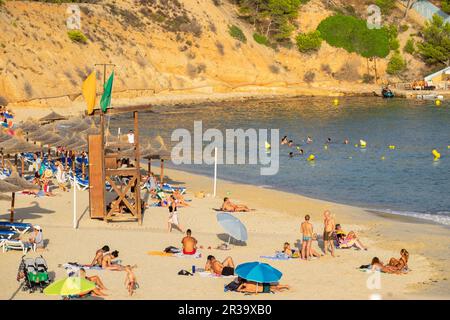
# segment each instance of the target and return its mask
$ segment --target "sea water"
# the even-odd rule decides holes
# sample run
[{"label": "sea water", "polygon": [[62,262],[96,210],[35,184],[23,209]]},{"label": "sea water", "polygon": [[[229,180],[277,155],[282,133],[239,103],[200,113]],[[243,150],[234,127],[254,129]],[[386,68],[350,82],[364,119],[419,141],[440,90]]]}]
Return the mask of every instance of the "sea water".
[{"label": "sea water", "polygon": [[[139,116],[141,141],[160,135],[169,149],[175,143],[170,141],[172,130],[184,127],[192,132],[194,121],[203,120],[203,130],[210,128],[224,129],[253,128],[280,129],[280,137],[286,135],[304,150],[304,156],[289,157],[289,153],[298,151],[285,145],[280,146],[280,168],[278,174],[271,176],[261,176],[259,165],[218,165],[219,178],[296,193],[319,199],[360,206],[390,213],[414,216],[450,225],[450,105],[446,101],[438,107],[431,101],[421,101],[401,99],[365,98],[340,98],[337,106],[332,98],[294,98],[296,99],[237,102],[228,102],[187,106],[153,107],[151,112],[141,112]],[[132,120],[128,114],[112,117],[109,126],[114,135],[119,127],[125,133],[132,128]],[[172,165],[168,164],[172,167],[213,177],[213,165]],[[435,161],[431,151],[436,148],[441,154],[441,159]],[[356,146],[361,138],[367,142],[366,149]],[[315,161],[306,161],[310,153],[315,155]],[[307,135],[313,138],[311,145],[306,143]],[[227,190],[228,194],[233,197],[233,190]],[[350,144],[343,143],[346,138]],[[331,137],[331,143],[326,142]]]}]

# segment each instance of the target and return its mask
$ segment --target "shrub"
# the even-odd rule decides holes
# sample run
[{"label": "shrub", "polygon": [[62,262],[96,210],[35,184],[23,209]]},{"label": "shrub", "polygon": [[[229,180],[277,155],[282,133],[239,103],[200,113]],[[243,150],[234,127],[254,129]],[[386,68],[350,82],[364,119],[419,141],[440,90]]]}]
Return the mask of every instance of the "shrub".
[{"label": "shrub", "polygon": [[364,74],[363,77],[363,83],[369,84],[374,82],[375,77],[372,75],[368,74]]},{"label": "shrub", "polygon": [[268,46],[268,47],[270,46],[270,42],[268,38],[265,36],[258,33],[254,33],[253,35],[253,39],[258,43],[262,45]]},{"label": "shrub", "polygon": [[229,34],[234,38],[244,43],[248,42],[247,41],[247,39],[245,35],[241,29],[235,25],[231,25],[230,27],[229,25]]},{"label": "shrub", "polygon": [[387,68],[386,72],[391,75],[398,75],[403,72],[406,68],[406,62],[400,54],[401,53],[395,52],[390,59]]},{"label": "shrub", "polygon": [[220,0],[213,0],[214,5],[219,6],[223,5],[222,4],[222,1]]},{"label": "shrub", "polygon": [[409,26],[407,25],[400,25],[399,30],[399,32],[403,32],[402,33],[407,31],[409,28]]},{"label": "shrub", "polygon": [[306,83],[310,84],[310,83],[314,82],[315,78],[315,73],[311,71],[307,71],[304,75],[303,79]]},{"label": "shrub", "polygon": [[406,43],[403,49],[403,51],[412,55],[415,53],[415,44],[414,39],[410,38],[409,38]]},{"label": "shrub", "polygon": [[450,0],[442,0],[441,3],[441,8],[445,13],[450,14]]},{"label": "shrub", "polygon": [[329,64],[322,64],[321,67],[321,71],[328,75],[332,75],[332,73],[333,73],[331,68]]},{"label": "shrub", "polygon": [[280,68],[276,65],[272,64],[269,67],[269,69],[272,73],[277,74],[280,72]]},{"label": "shrub", "polygon": [[66,33],[68,33],[68,37],[74,42],[80,43],[84,44],[87,43],[87,37],[79,30],[70,30]]},{"label": "shrub", "polygon": [[389,14],[395,6],[395,4],[396,0],[376,0],[375,3],[381,10],[383,14]]},{"label": "shrub", "polygon": [[218,42],[215,43],[217,49],[220,54],[221,55],[223,56],[225,54],[224,49],[224,47],[222,43]]},{"label": "shrub", "polygon": [[297,35],[296,39],[296,43],[298,48],[300,52],[306,53],[320,50],[322,39],[319,31],[315,31],[307,33],[301,33]]},{"label": "shrub", "polygon": [[389,54],[390,48],[390,35],[388,30],[384,27],[380,29],[371,29],[367,28],[366,20],[359,19],[351,16],[346,16],[337,14],[337,15],[331,16],[321,21],[317,29],[320,33],[321,38],[332,46],[342,48],[349,52],[355,52],[366,58],[377,57],[384,58]]}]

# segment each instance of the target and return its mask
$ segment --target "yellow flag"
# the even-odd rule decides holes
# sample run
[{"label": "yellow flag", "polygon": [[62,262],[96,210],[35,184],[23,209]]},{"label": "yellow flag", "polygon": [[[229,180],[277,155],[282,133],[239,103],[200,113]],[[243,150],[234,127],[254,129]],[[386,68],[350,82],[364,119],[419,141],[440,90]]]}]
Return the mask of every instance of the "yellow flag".
[{"label": "yellow flag", "polygon": [[93,112],[96,100],[96,74],[94,70],[86,79],[83,83],[82,86],[82,93],[86,101],[88,114],[90,114]]}]

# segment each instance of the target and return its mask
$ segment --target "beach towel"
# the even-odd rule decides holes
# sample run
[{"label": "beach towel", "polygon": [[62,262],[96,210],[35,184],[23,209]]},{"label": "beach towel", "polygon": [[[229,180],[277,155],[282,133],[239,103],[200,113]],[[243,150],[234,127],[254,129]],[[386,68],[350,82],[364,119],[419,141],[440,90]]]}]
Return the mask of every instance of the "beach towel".
[{"label": "beach towel", "polygon": [[68,276],[72,276],[78,273],[80,270],[82,268],[86,270],[104,270],[99,266],[87,266],[76,263],[64,263],[66,264],[59,265],[59,266],[64,268],[68,275]]},{"label": "beach towel", "polygon": [[225,276],[209,272],[210,271],[204,271],[200,272],[196,272],[199,276],[207,278],[233,278],[237,276],[233,275]]},{"label": "beach towel", "polygon": [[279,260],[288,260],[293,258],[291,257],[290,257],[284,253],[278,252],[277,252],[272,256],[261,256],[259,257],[264,259]]},{"label": "beach towel", "polygon": [[176,253],[174,253],[173,256],[179,258],[193,258],[198,259],[202,257],[202,254],[198,251],[194,254],[190,255],[184,254],[182,252]]},{"label": "beach towel", "polygon": [[161,251],[148,251],[147,253],[148,255],[157,256],[162,256],[173,257],[174,255],[174,253],[172,253],[168,252],[168,253]]}]

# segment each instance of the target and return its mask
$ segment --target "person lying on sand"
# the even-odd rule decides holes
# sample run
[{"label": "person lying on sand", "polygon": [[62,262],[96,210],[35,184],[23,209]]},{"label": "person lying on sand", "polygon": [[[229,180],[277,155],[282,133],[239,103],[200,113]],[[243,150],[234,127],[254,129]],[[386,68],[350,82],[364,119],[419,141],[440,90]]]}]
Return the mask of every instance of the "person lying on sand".
[{"label": "person lying on sand", "polygon": [[291,249],[290,243],[286,242],[285,242],[283,246],[282,254],[283,253],[287,255],[287,256],[292,257],[295,255],[298,257],[298,253],[295,249]]},{"label": "person lying on sand", "polygon": [[103,255],[102,261],[101,265],[103,269],[105,269],[115,271],[123,271],[124,269],[124,267],[119,264],[114,264],[113,265],[112,260],[118,257],[119,253],[117,250],[116,250],[111,253],[107,253]]},{"label": "person lying on sand", "polygon": [[339,245],[340,248],[350,248],[355,245],[358,249],[363,250],[367,250],[368,248],[364,246],[355,232],[351,231],[347,234],[343,231],[341,226],[340,224],[336,224],[335,230]]},{"label": "person lying on sand", "polygon": [[191,235],[192,232],[189,228],[186,232],[186,236],[183,238],[181,242],[183,246],[182,252],[186,255],[194,255],[196,252],[197,246],[196,248],[197,243],[197,240],[193,237]]},{"label": "person lying on sand", "polygon": [[284,290],[288,290],[291,288],[287,285],[264,283],[259,283],[248,281],[247,281],[243,279],[242,283],[239,286],[236,290],[236,291],[244,293],[262,293],[279,292]]},{"label": "person lying on sand", "polygon": [[189,205],[185,200],[183,196],[180,192],[179,190],[175,190],[172,194],[178,202],[178,205],[181,206],[189,206]]},{"label": "person lying on sand", "polygon": [[219,275],[227,276],[234,275],[234,268],[235,266],[233,261],[231,257],[227,257],[222,263],[217,260],[214,256],[210,255],[207,257],[207,261],[205,267],[205,271],[209,271]]},{"label": "person lying on sand", "polygon": [[101,266],[104,254],[105,254],[111,250],[107,244],[100,249],[97,250],[93,260],[90,264],[86,266]]},{"label": "person lying on sand", "polygon": [[381,262],[380,261],[378,257],[374,257],[371,262],[370,267],[372,271],[378,271],[386,273],[395,274],[401,274],[402,272],[398,270],[396,270],[396,268],[391,267],[386,265],[386,266]]},{"label": "person lying on sand", "polygon": [[250,208],[248,206],[244,205],[239,205],[232,203],[230,199],[227,196],[226,198],[225,196],[224,201],[220,210],[228,212],[249,212],[250,210]]},{"label": "person lying on sand", "polygon": [[400,259],[391,258],[387,266],[388,267],[392,268],[394,270],[403,271],[408,269],[408,265],[407,265],[409,258],[409,252],[405,249],[401,249],[400,254],[401,255]]},{"label": "person lying on sand", "polygon": [[130,297],[131,296],[132,296],[134,292],[138,287],[138,286],[135,275],[134,276],[133,270],[132,272],[133,267],[129,265],[127,265],[124,270],[126,271],[125,285],[128,291]]},{"label": "person lying on sand", "polygon": [[84,278],[89,281],[93,282],[96,284],[96,288],[91,291],[90,293],[94,296],[107,296],[106,294],[101,291],[103,290],[107,290],[100,278],[101,277],[95,276],[97,275],[91,276],[87,276],[84,268],[82,268],[79,270],[79,274],[80,278]]}]

